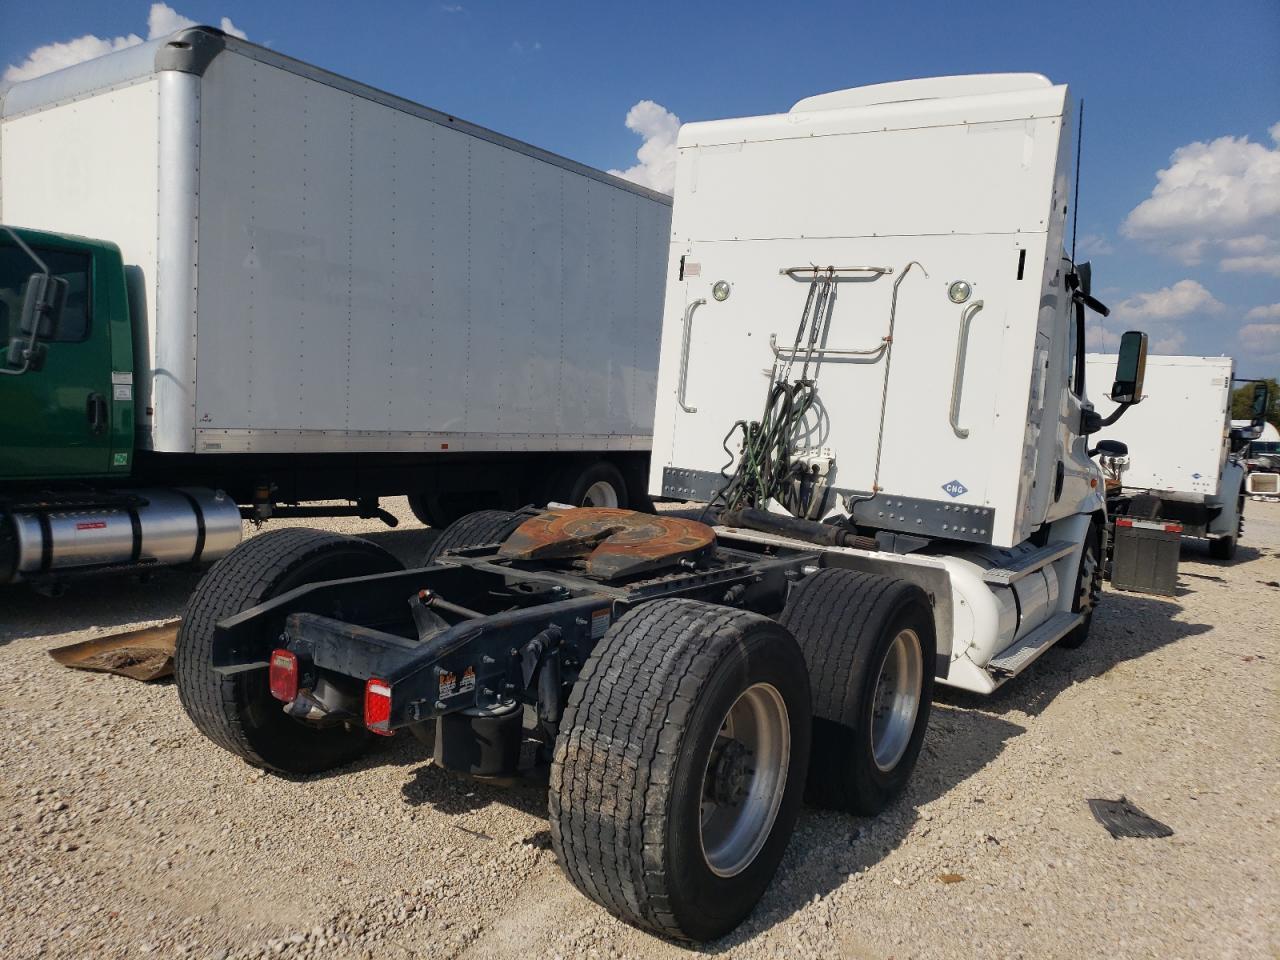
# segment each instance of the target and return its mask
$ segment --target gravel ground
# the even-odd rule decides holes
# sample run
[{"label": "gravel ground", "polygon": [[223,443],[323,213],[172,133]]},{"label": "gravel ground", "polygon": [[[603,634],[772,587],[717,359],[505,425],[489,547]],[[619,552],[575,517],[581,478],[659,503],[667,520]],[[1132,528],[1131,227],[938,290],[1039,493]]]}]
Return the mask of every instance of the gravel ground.
[{"label": "gravel ground", "polygon": [[[149,584],[99,579],[52,601],[23,590],[0,591],[0,769],[1,957],[580,957],[683,956],[696,952],[734,957],[1276,957],[1279,953],[1277,686],[1280,645],[1280,504],[1248,503],[1246,538],[1233,565],[1215,563],[1200,545],[1184,546],[1179,596],[1172,601],[1111,592],[1095,619],[1092,640],[1079,651],[1056,651],[989,699],[942,692],[912,785],[893,809],[873,820],[806,810],[774,885],[749,921],[724,940],[693,952],[626,927],[577,893],[559,871],[548,845],[544,792],[530,786],[501,789],[452,777],[433,767],[419,742],[402,735],[356,766],[302,781],[261,774],[202,739],[184,717],[172,682],[149,684],[60,668],[45,653],[49,648],[177,616],[196,578],[172,572]],[[1168,840],[1114,840],[1091,817],[1084,800],[1123,794],[1175,830]],[[326,523],[330,529],[366,533],[407,560],[420,555],[431,535],[408,519],[402,531],[352,519]]]}]

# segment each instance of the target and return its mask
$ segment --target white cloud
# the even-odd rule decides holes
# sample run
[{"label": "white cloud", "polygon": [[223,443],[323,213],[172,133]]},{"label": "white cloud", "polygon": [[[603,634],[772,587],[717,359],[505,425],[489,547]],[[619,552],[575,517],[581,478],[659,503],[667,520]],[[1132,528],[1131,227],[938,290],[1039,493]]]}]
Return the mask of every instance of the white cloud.
[{"label": "white cloud", "polygon": [[[198,23],[178,13],[172,8],[160,2],[151,4],[148,17],[148,39],[153,39],[173,33],[179,30],[199,25]],[[229,17],[222,17],[218,26],[223,32],[241,39],[247,39],[246,33],[235,26]]]},{"label": "white cloud", "polygon": [[540,41],[533,41],[527,42],[519,40],[512,40],[511,49],[517,54],[522,54],[536,52],[542,50],[542,45]]},{"label": "white cloud", "polygon": [[[31,51],[22,63],[8,66],[4,74],[4,80],[13,82],[31,79],[78,63],[141,44],[144,40],[134,32],[125,35],[106,38],[88,34],[66,41],[55,42],[38,47]],[[197,24],[163,3],[152,3],[148,16],[148,39],[154,39]],[[237,27],[228,17],[222,17],[219,26],[224,32],[241,39],[247,39],[245,32]]]},{"label": "white cloud", "polygon": [[449,14],[454,14],[464,12],[464,7],[462,4],[454,3],[441,3],[439,6],[440,11]]},{"label": "white cloud", "polygon": [[1159,322],[1188,316],[1194,313],[1218,313],[1224,306],[1205,287],[1195,280],[1184,279],[1170,286],[1151,292],[1139,293],[1120,302],[1112,312],[1117,319],[1154,321]]},{"label": "white cloud", "polygon": [[1128,238],[1144,241],[1185,263],[1194,265],[1207,257],[1219,257],[1222,270],[1280,274],[1280,170],[1280,122],[1268,129],[1273,145],[1252,142],[1246,137],[1224,136],[1207,143],[1197,141],[1174,150],[1168,167],[1157,172],[1157,183],[1150,196],[1131,211],[1121,227],[1121,233]]},{"label": "white cloud", "polygon": [[1250,351],[1262,354],[1269,354],[1280,353],[1280,322],[1275,323],[1250,323],[1241,327],[1238,334],[1241,344]]},{"label": "white cloud", "polygon": [[1186,341],[1185,333],[1181,330],[1174,328],[1166,331],[1163,336],[1157,336],[1151,343],[1151,352],[1158,355],[1175,355],[1181,353]]},{"label": "white cloud", "polygon": [[673,193],[677,155],[676,140],[680,125],[679,117],[652,100],[642,100],[630,108],[625,119],[626,127],[644,138],[637,152],[638,163],[624,170],[609,170],[612,174],[664,193]]},{"label": "white cloud", "polygon": [[1086,343],[1090,351],[1095,352],[1106,350],[1113,350],[1118,348],[1121,337],[1120,333],[1109,329],[1101,318],[1096,318],[1091,315],[1086,322]]},{"label": "white cloud", "polygon": [[1246,321],[1260,321],[1273,320],[1280,321],[1280,303],[1257,306],[1246,312],[1245,317]]},{"label": "white cloud", "polygon": [[1108,255],[1114,253],[1114,247],[1107,236],[1094,233],[1086,233],[1080,237],[1079,243],[1083,257]]},{"label": "white cloud", "polygon": [[1280,277],[1280,252],[1271,254],[1242,256],[1224,258],[1220,263],[1220,268],[1225,271],[1232,272],[1264,273]]},{"label": "white cloud", "polygon": [[[1152,354],[1179,354],[1185,348],[1187,337],[1180,320],[1193,321],[1197,315],[1220,314],[1225,308],[1203,284],[1191,279],[1185,279],[1169,286],[1154,291],[1138,293],[1119,302],[1111,312],[1110,323],[1123,328],[1145,329],[1151,339]],[[1099,347],[1114,348],[1119,343],[1119,333],[1099,319],[1094,319],[1086,329],[1086,336],[1090,338],[1091,349]]]}]

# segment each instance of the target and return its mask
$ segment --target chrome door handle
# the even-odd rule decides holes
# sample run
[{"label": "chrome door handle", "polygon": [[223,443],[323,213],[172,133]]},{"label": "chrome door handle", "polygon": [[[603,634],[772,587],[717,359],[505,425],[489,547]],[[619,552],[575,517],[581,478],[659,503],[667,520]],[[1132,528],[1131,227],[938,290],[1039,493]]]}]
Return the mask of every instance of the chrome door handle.
[{"label": "chrome door handle", "polygon": [[686,404],[687,377],[692,325],[692,316],[696,308],[706,303],[706,299],[698,299],[690,303],[686,308],[683,321],[683,338],[680,367],[678,390],[678,402],[681,408],[687,413],[697,413],[697,408]]},{"label": "chrome door handle", "polygon": [[962,314],[957,346],[950,412],[950,424],[956,436],[962,439],[967,438],[969,434],[968,428],[959,426],[958,421],[962,391],[969,333],[973,317],[983,309],[984,301],[978,300],[969,305]]}]

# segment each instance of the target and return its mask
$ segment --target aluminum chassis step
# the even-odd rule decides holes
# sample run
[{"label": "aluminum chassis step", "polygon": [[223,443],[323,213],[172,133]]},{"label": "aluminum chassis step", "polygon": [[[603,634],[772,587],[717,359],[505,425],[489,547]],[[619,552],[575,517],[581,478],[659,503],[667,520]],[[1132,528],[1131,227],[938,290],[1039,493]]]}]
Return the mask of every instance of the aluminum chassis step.
[{"label": "aluminum chassis step", "polygon": [[1061,558],[1076,549],[1077,545],[1073,541],[1053,541],[1029,553],[1020,556],[1007,566],[988,569],[983,575],[984,581],[994,585],[1007,586]]},{"label": "aluminum chassis step", "polygon": [[987,665],[987,670],[1005,677],[1018,675],[1045,651],[1082,622],[1084,618],[1082,614],[1062,610],[996,656]]}]

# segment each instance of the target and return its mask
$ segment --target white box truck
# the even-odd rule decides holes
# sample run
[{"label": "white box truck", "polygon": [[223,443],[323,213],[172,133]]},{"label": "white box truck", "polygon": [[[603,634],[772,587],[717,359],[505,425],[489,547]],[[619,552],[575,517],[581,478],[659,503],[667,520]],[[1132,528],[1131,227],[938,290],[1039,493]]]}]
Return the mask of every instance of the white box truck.
[{"label": "white box truck", "polygon": [[[1232,426],[1230,417],[1235,365],[1231,357],[1153,356],[1147,357],[1145,388],[1149,403],[1127,416],[1123,423],[1100,431],[1096,439],[1123,442],[1127,452],[1118,456],[1104,456],[1103,464],[1119,483],[1120,493],[1114,499],[1114,513],[1130,513],[1141,519],[1162,519],[1182,525],[1184,537],[1207,539],[1212,557],[1230,560],[1243,531],[1246,471],[1239,454],[1262,427],[1257,421],[1239,429]],[[1115,355],[1089,354],[1085,364],[1089,376],[1102,380],[1116,364]],[[1260,384],[1255,405],[1266,411],[1266,388]],[[1110,413],[1116,405],[1103,397],[1097,404],[1100,412]]]},{"label": "white box truck", "polygon": [[[358,757],[371,736],[434,730],[435,761],[447,770],[497,777],[518,773],[526,708],[534,708],[549,776],[551,841],[570,881],[617,916],[666,936],[702,941],[723,935],[752,910],[781,860],[806,788],[813,802],[866,815],[880,811],[905,788],[923,742],[935,680],[985,694],[1019,673],[1053,645],[1083,643],[1099,593],[1105,522],[1101,478],[1085,439],[1103,425],[1084,392],[1084,309],[1106,309],[1089,295],[1089,272],[1062,251],[1073,113],[1067,89],[1035,74],[927,79],[849,90],[800,102],[789,114],[689,124],[680,133],[650,492],[707,501],[706,519],[598,508],[476,513],[447,528],[423,568],[405,570],[372,543],[310,531],[273,531],[246,541],[204,578],[185,611],[174,666],[186,713],[210,739],[253,764],[301,774]],[[1132,332],[1104,385],[1124,405],[1140,399],[1145,336]]]},{"label": "white box truck", "polygon": [[[618,506],[644,501],[671,198],[480,127],[207,28],[194,28],[0,90],[0,221],[16,229],[0,233],[0,326],[12,353],[0,379],[0,582],[180,558],[214,560],[240,540],[239,503],[250,517],[335,513],[335,507],[281,507],[324,499],[353,500],[351,511],[371,516],[381,495],[410,494],[419,517],[438,526],[473,508],[553,501]],[[44,266],[68,290],[61,323],[36,332],[21,320],[22,303]]]}]

